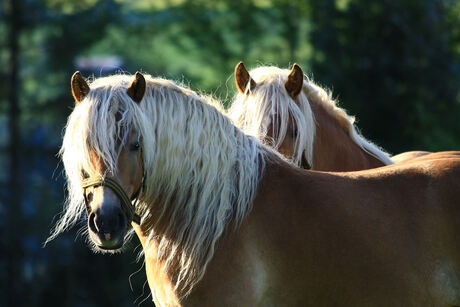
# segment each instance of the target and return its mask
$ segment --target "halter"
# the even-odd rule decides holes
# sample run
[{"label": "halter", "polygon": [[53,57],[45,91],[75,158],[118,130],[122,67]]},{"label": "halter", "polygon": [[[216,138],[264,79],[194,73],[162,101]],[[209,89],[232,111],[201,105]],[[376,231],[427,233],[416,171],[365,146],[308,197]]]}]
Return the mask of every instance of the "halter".
[{"label": "halter", "polygon": [[[139,215],[135,212],[135,208],[138,202],[138,198],[144,185],[144,176],[142,177],[142,181],[141,185],[138,190],[134,194],[131,199],[127,195],[122,187],[118,183],[116,180],[110,177],[94,176],[81,181],[81,186],[83,189],[83,193],[86,209],[89,216],[91,209],[88,202],[86,190],[88,187],[99,186],[105,186],[111,189],[118,197],[121,201],[124,211],[128,219],[128,223],[134,222],[140,225],[141,219]],[[130,200],[136,199],[134,205]]]}]

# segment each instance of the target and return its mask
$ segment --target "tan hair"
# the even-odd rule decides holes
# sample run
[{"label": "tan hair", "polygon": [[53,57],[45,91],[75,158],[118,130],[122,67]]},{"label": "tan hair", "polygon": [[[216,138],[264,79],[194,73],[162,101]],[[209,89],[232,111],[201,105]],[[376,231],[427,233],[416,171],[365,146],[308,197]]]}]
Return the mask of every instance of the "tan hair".
[{"label": "tan hair", "polygon": [[[142,228],[152,240],[158,242],[158,261],[173,277],[174,289],[185,296],[203,275],[207,266],[213,255],[216,243],[229,226],[237,227],[250,210],[265,163],[266,152],[276,154],[252,137],[246,136],[225,116],[219,103],[167,80],[145,76],[147,86],[145,96],[139,104],[134,103],[125,92],[133,76],[117,75],[98,79],[91,83],[89,93],[75,108],[68,120],[61,151],[68,183],[67,187],[69,192],[63,215],[57,223],[49,240],[76,223],[84,211],[83,199],[80,184],[81,168],[92,171],[89,151],[94,149],[110,170],[116,168],[118,156],[115,145],[115,141],[132,129],[137,129],[143,137],[145,176],[145,188],[141,196],[139,212],[142,216]],[[115,117],[117,112],[122,116],[118,122]],[[158,225],[166,225],[159,230]],[[155,214],[151,209],[155,205]]]},{"label": "tan hair", "polygon": [[[277,149],[285,138],[290,116],[293,125],[297,128],[297,135],[292,161],[299,166],[303,155],[308,163],[313,167],[313,154],[316,125],[314,115],[311,109],[309,100],[313,100],[319,104],[328,112],[337,119],[342,127],[357,145],[374,157],[388,165],[393,163],[386,152],[360,135],[354,124],[354,117],[347,114],[345,110],[337,106],[336,101],[332,99],[331,93],[325,90],[306,77],[303,82],[303,89],[294,100],[285,89],[285,82],[291,71],[287,69],[282,69],[272,66],[267,67],[259,67],[250,71],[249,75],[256,85],[251,88],[248,86],[245,93],[237,93],[232,105],[229,110],[229,115],[237,126],[241,128],[244,132],[261,140],[266,139],[269,124],[276,130],[274,134],[277,138],[267,144]],[[280,121],[277,122],[277,115]]]}]

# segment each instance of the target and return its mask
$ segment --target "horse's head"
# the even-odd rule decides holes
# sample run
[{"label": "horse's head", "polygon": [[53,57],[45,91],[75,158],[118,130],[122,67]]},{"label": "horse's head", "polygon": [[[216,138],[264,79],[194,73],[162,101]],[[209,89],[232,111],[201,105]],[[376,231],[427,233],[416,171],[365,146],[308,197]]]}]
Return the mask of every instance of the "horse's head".
[{"label": "horse's head", "polygon": [[[244,106],[239,106],[237,124],[250,134],[254,134],[263,142],[274,148],[287,158],[291,159],[297,164],[305,168],[310,168],[305,152],[308,143],[312,143],[314,128],[313,117],[308,124],[305,114],[312,114],[309,104],[304,101],[306,97],[299,97],[302,93],[304,78],[303,70],[295,63],[290,71],[285,70],[274,67],[262,67],[252,71],[251,76],[242,61],[235,67],[235,77],[236,85],[240,94],[240,99],[244,99]],[[255,130],[255,132],[248,131],[247,128]]]},{"label": "horse's head", "polygon": [[[140,132],[133,127],[125,128],[126,106],[123,111],[119,105],[117,109],[111,109],[106,118],[96,118],[90,125],[89,136],[86,136],[88,163],[80,163],[80,178],[81,190],[88,215],[88,232],[91,240],[97,248],[104,250],[119,250],[123,245],[125,236],[132,221],[139,223],[140,219],[135,212],[135,208],[132,201],[138,198],[143,186],[144,173],[142,149],[142,138]],[[126,94],[131,98],[129,102],[133,105],[139,104],[143,97],[146,86],[144,77],[138,72],[134,80],[126,90]],[[85,96],[91,95],[90,88],[78,71],[72,78],[71,84],[74,97],[77,105],[84,103]],[[115,137],[112,146],[106,146],[102,136],[97,140],[92,140],[92,129],[98,129],[98,121],[113,121],[116,127],[112,136],[107,131],[107,138]],[[102,153],[105,147],[112,147],[111,160],[107,158],[107,153]],[[101,125],[102,129],[106,125]]]}]

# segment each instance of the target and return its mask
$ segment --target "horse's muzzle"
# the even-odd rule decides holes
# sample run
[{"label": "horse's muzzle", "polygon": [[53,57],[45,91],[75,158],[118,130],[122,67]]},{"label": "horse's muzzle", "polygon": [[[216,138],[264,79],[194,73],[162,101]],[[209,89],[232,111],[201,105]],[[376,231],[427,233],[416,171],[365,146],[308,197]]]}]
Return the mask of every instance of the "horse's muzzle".
[{"label": "horse's muzzle", "polygon": [[88,220],[88,226],[91,239],[98,247],[104,250],[115,250],[120,248],[123,246],[124,240],[127,230],[127,219],[122,209],[120,208],[116,207],[108,212],[100,210],[96,210],[90,213]]}]

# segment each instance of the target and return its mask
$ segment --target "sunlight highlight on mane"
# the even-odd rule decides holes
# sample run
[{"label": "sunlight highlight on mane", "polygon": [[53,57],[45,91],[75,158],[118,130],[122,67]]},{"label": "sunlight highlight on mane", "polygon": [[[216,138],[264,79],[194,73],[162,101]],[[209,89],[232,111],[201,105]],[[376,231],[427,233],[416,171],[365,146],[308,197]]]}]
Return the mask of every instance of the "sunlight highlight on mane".
[{"label": "sunlight highlight on mane", "polygon": [[[143,138],[145,176],[145,188],[142,193],[138,210],[142,217],[142,230],[148,234],[149,241],[157,243],[158,255],[157,262],[172,276],[174,289],[181,296],[186,295],[203,275],[207,266],[213,255],[216,242],[228,228],[238,227],[251,208],[259,180],[263,172],[267,152],[274,153],[254,138],[245,135],[225,116],[219,103],[208,97],[201,96],[186,88],[164,79],[156,79],[146,75],[147,87],[145,95],[139,106],[133,102],[125,92],[132,80],[132,76],[117,75],[98,79],[91,83],[89,95],[77,106],[69,118],[64,137],[61,153],[68,182],[68,198],[63,215],[56,225],[50,239],[75,224],[85,211],[80,183],[81,169],[93,171],[89,151],[94,149],[111,171],[116,171],[118,155],[115,144],[117,139],[123,143],[123,136],[131,129],[139,130]],[[116,121],[116,112],[122,113],[121,121]]]},{"label": "sunlight highlight on mane", "polygon": [[[354,117],[347,114],[345,110],[337,106],[330,93],[317,85],[307,77],[304,78],[302,91],[294,101],[285,89],[285,82],[291,70],[271,66],[267,67],[259,67],[248,72],[257,85],[252,91],[248,88],[245,94],[238,93],[229,111],[229,115],[237,126],[246,133],[254,136],[263,141],[267,135],[268,124],[277,129],[274,134],[276,139],[267,142],[269,146],[277,150],[285,138],[290,116],[293,124],[297,129],[297,136],[292,161],[300,167],[303,154],[307,162],[313,167],[313,155],[316,126],[314,115],[309,103],[313,101],[323,106],[323,108],[337,119],[342,127],[357,145],[374,157],[388,165],[393,163],[386,152],[360,135],[354,124]],[[273,116],[277,114],[279,118]]]}]

